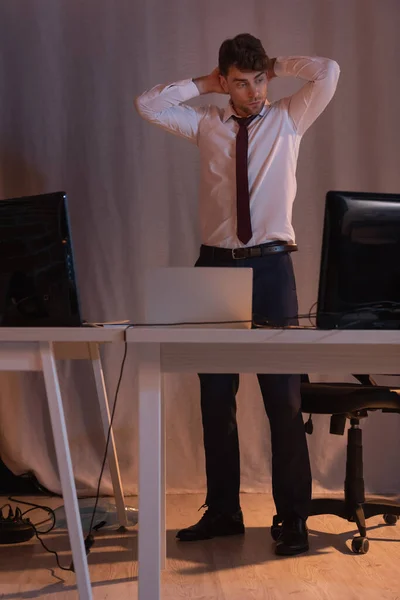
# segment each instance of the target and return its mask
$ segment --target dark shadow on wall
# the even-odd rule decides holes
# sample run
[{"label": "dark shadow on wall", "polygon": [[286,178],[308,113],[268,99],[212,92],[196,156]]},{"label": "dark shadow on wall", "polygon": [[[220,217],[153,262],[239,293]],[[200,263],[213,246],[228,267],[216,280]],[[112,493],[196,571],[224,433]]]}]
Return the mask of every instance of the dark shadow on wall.
[{"label": "dark shadow on wall", "polygon": [[13,198],[30,195],[40,194],[45,192],[46,178],[35,166],[20,155],[0,148],[0,199]]},{"label": "dark shadow on wall", "polygon": [[[3,199],[37,194],[43,192],[45,183],[45,178],[35,167],[19,155],[5,150],[0,149],[0,198]],[[0,458],[0,494],[38,494],[45,493],[44,487],[42,488],[33,474],[29,474],[17,476],[11,471],[7,467]]]}]

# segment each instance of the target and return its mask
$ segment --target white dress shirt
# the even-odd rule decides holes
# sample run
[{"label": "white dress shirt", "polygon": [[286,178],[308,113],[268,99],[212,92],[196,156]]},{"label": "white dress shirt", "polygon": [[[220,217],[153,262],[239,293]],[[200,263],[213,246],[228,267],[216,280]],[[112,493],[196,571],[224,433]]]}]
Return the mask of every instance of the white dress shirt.
[{"label": "white dress shirt", "polygon": [[[280,240],[295,243],[295,236],[292,224],[292,208],[296,192],[296,168],[300,141],[305,132],[321,113],[332,98],[336,88],[340,70],[336,62],[327,58],[296,56],[276,59],[274,71],[278,77],[294,76],[308,82],[293,95],[272,103],[267,102],[256,119],[249,124],[248,169],[251,220],[253,236],[246,245],[251,246],[275,240]],[[224,109],[211,105],[193,108],[184,102],[200,94],[193,80],[184,80],[168,85],[159,85],[144,93],[136,99],[136,108],[143,118],[165,129],[194,143],[199,147],[201,167],[199,211],[201,242],[206,245],[228,248],[237,248],[245,246],[237,237],[236,230],[236,179],[235,164],[236,136],[239,126],[232,117],[235,113],[230,104]]]}]

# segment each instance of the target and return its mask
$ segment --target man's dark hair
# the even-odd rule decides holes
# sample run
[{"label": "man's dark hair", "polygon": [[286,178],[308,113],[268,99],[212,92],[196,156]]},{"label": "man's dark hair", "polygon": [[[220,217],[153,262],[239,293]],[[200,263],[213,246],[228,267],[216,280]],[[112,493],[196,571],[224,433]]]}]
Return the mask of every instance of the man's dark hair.
[{"label": "man's dark hair", "polygon": [[268,70],[269,60],[260,40],[248,33],[238,34],[235,38],[225,40],[222,44],[219,51],[219,58],[218,65],[221,74],[226,77],[231,66],[235,67],[242,71],[264,71]]}]

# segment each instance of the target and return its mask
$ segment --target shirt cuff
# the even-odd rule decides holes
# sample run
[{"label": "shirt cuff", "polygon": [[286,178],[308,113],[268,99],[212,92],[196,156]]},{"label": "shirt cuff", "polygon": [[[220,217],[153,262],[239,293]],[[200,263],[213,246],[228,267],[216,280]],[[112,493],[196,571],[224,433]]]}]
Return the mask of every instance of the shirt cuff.
[{"label": "shirt cuff", "polygon": [[171,88],[174,88],[174,92],[178,92],[177,93],[181,102],[184,102],[192,98],[200,95],[199,91],[196,85],[191,78],[185,80],[177,81],[167,86],[166,91],[168,90],[172,91]]}]

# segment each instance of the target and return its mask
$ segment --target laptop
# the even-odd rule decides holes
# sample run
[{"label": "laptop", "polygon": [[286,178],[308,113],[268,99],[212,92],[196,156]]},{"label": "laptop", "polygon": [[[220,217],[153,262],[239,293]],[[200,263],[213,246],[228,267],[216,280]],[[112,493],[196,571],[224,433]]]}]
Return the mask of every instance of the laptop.
[{"label": "laptop", "polygon": [[164,325],[188,327],[228,328],[252,328],[252,304],[253,270],[248,268],[170,267],[150,269],[145,274],[144,294],[145,324],[152,325]]},{"label": "laptop", "polygon": [[0,326],[17,327],[61,327],[78,326],[82,324],[75,274],[68,214],[67,196],[63,191],[47,194],[0,200]]}]

